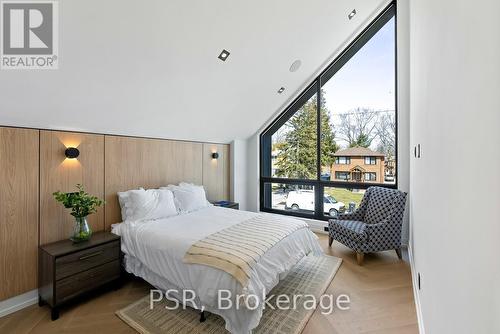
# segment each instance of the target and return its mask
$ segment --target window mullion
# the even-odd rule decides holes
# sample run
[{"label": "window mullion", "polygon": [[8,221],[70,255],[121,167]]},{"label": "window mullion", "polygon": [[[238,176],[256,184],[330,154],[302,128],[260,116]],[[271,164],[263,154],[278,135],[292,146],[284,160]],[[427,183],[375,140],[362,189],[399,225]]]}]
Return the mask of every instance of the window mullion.
[{"label": "window mullion", "polygon": [[317,109],[317,116],[316,120],[317,128],[316,127],[317,133],[316,132],[317,140],[317,150],[316,154],[317,160],[317,179],[318,183],[315,189],[315,214],[316,218],[322,217],[323,205],[323,191],[322,187],[319,182],[321,179],[321,167],[322,163],[321,158],[321,98],[322,100],[321,91],[321,83],[319,77],[316,83]]}]

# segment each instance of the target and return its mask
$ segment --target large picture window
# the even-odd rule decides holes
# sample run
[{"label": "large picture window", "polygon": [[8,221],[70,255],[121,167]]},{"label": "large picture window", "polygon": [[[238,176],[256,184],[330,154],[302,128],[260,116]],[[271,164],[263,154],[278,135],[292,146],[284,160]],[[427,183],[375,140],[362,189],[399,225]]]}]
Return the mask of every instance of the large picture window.
[{"label": "large picture window", "polygon": [[397,187],[397,179],[396,41],[395,3],[389,6],[355,39],[339,57],[305,89],[302,93],[260,136],[261,146],[260,207],[264,211],[321,219],[326,219],[340,212],[355,210],[366,189],[372,185]]}]

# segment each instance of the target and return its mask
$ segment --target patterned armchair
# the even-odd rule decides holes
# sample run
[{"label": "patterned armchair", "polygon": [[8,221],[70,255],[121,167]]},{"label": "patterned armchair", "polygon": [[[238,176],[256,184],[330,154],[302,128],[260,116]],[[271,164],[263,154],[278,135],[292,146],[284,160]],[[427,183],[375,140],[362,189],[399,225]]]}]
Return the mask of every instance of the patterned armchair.
[{"label": "patterned armchair", "polygon": [[357,261],[360,266],[363,263],[364,253],[368,253],[394,249],[401,260],[401,233],[403,216],[405,208],[406,196],[407,194],[398,190],[379,187],[371,187],[367,189],[359,207],[354,212],[350,213],[340,214],[334,219],[329,219],[329,245],[331,245],[334,239],[356,251],[357,255]]}]

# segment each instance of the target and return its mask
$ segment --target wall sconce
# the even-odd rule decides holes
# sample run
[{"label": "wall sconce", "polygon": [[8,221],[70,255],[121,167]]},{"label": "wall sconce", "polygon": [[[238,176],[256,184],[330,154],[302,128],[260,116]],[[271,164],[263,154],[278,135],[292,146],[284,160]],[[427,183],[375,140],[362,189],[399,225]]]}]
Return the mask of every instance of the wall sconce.
[{"label": "wall sconce", "polygon": [[68,147],[65,151],[65,156],[69,159],[76,159],[79,155],[80,153],[78,149],[74,147]]},{"label": "wall sconce", "polygon": [[219,154],[217,152],[213,152],[211,156],[212,156],[212,159],[218,159],[219,158]]}]

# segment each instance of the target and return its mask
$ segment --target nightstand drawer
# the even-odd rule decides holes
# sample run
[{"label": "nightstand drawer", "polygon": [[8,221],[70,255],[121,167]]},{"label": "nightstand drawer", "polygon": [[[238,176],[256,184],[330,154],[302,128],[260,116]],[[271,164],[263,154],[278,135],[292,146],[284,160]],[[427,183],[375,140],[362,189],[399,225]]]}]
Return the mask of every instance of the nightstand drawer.
[{"label": "nightstand drawer", "polygon": [[77,273],[79,273],[96,266],[115,260],[119,258],[120,246],[119,241],[114,241],[106,244],[70,254],[56,259],[56,280],[62,279]]},{"label": "nightstand drawer", "polygon": [[61,303],[83,292],[90,290],[103,284],[119,278],[120,274],[120,262],[117,260],[104,264],[65,278],[56,282],[56,303]]}]

